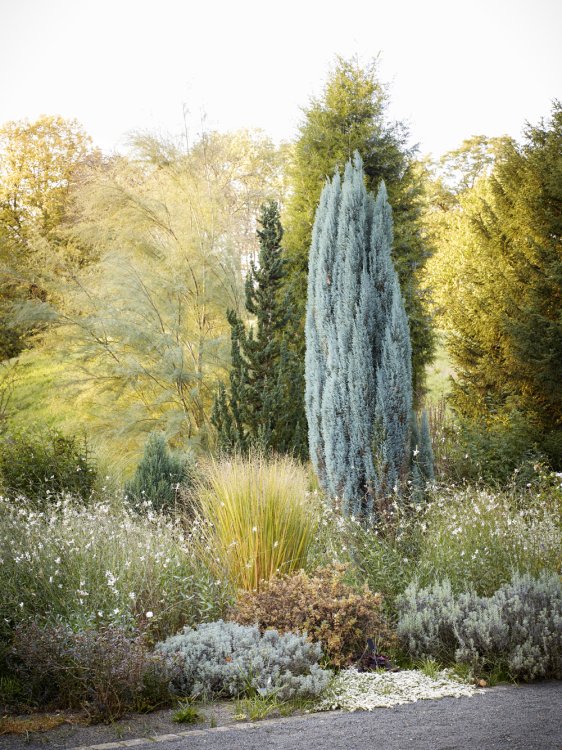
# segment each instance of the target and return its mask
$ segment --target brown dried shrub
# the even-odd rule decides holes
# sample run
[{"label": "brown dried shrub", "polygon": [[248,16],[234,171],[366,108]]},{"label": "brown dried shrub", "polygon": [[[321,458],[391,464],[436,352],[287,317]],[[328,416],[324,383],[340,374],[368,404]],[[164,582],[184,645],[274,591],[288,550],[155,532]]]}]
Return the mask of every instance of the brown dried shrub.
[{"label": "brown dried shrub", "polygon": [[31,623],[16,628],[12,651],[14,673],[25,687],[29,705],[85,710],[91,721],[113,721],[129,711],[147,711],[167,704],[171,700],[168,688],[170,672],[162,656],[150,652],[142,634],[132,637],[121,628],[113,627],[100,630],[91,629],[75,632],[66,625],[44,626]]},{"label": "brown dried shrub", "polygon": [[303,572],[272,579],[260,585],[259,591],[240,591],[235,608],[231,612],[231,619],[245,625],[257,623],[262,630],[274,628],[281,632],[306,632],[310,640],[320,642],[329,661],[334,667],[344,667],[356,660],[363,651],[368,637],[373,638],[379,650],[395,646],[395,635],[383,616],[381,595],[370,591],[366,585],[363,589],[356,590],[344,582],[345,566],[335,566],[320,569],[311,575]]}]

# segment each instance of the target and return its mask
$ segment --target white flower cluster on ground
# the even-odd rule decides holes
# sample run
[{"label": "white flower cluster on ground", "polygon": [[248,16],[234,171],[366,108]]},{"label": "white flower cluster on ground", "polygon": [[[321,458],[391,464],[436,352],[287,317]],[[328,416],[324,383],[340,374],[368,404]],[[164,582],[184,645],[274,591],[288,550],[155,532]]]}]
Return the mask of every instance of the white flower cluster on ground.
[{"label": "white flower cluster on ground", "polygon": [[468,684],[456,681],[449,672],[442,670],[434,680],[418,670],[406,670],[398,672],[371,672],[359,673],[355,668],[340,672],[323,694],[321,699],[314,707],[314,711],[343,709],[349,711],[362,710],[372,710],[379,707],[386,707],[413,702],[424,699],[436,699],[446,697],[454,697],[471,696],[478,692],[475,688]]}]

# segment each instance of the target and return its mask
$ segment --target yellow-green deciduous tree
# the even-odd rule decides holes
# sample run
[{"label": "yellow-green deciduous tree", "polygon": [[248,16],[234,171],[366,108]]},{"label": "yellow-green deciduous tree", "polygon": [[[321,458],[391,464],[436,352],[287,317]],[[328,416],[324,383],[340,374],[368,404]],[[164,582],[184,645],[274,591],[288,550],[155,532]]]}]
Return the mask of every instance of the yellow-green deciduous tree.
[{"label": "yellow-green deciduous tree", "polygon": [[117,427],[137,434],[162,428],[174,443],[209,444],[208,427],[213,394],[229,363],[226,309],[240,310],[243,291],[243,273],[256,250],[255,217],[262,200],[280,195],[280,154],[263,135],[245,132],[231,134],[210,133],[203,136],[186,154],[172,143],[146,136],[136,139],[130,158],[120,158],[91,177],[78,193],[73,238],[90,247],[100,260],[73,276],[72,293],[66,292],[64,309],[59,318],[69,353],[82,372],[82,389],[93,386],[94,401],[104,393],[112,412],[96,409],[104,431]]},{"label": "yellow-green deciduous tree", "polygon": [[61,256],[66,248],[61,236],[61,229],[68,217],[69,197],[72,188],[92,161],[99,159],[99,153],[93,150],[91,139],[76,120],[67,120],[58,116],[43,116],[35,121],[9,121],[0,128],[0,299],[0,359],[16,355],[24,345],[29,328],[17,324],[15,307],[28,300],[46,300],[46,291],[42,283],[42,274],[46,265],[54,269],[60,265]]}]

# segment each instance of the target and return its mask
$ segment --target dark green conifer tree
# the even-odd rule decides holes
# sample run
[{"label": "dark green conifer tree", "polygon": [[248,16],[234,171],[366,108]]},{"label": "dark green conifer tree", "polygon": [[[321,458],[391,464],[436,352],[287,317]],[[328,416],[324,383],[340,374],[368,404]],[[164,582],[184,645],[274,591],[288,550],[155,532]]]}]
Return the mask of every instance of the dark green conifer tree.
[{"label": "dark green conifer tree", "polygon": [[291,312],[286,299],[282,297],[281,288],[285,273],[285,265],[281,243],[283,234],[277,202],[271,201],[262,206],[259,222],[262,227],[257,231],[260,243],[260,252],[257,264],[252,263],[245,283],[245,307],[252,319],[252,324],[247,331],[239,316],[230,310],[228,318],[231,327],[232,357],[229,392],[221,386],[213,407],[212,422],[217,430],[219,447],[225,451],[246,450],[253,447],[306,457],[306,438],[299,407],[302,396],[295,391],[299,384],[297,359],[288,346],[287,340],[291,333]]},{"label": "dark green conifer tree", "polygon": [[376,60],[362,67],[355,59],[338,58],[322,96],[313,100],[305,110],[305,116],[295,148],[290,175],[292,193],[284,215],[286,230],[285,244],[289,268],[286,284],[302,327],[293,344],[302,357],[304,346],[304,327],[309,257],[315,213],[325,180],[333,175],[336,167],[342,168],[357,150],[363,161],[367,189],[376,196],[380,181],[384,180],[394,214],[392,259],[400,281],[401,291],[409,321],[413,353],[413,380],[414,394],[422,391],[425,365],[431,360],[434,342],[425,291],[421,287],[421,274],[430,251],[422,229],[422,173],[415,159],[415,150],[407,147],[408,132],[403,124],[390,122],[386,113],[389,95],[379,79]]},{"label": "dark green conifer tree", "polygon": [[551,117],[535,126],[528,126],[523,143],[503,142],[490,177],[481,181],[463,198],[459,242],[464,251],[463,283],[447,311],[449,329],[448,344],[456,370],[451,401],[456,412],[473,425],[488,427],[491,431],[503,428],[515,438],[522,423],[528,430],[527,447],[537,446],[547,453],[556,468],[562,466],[562,217],[562,103],[554,102]]}]

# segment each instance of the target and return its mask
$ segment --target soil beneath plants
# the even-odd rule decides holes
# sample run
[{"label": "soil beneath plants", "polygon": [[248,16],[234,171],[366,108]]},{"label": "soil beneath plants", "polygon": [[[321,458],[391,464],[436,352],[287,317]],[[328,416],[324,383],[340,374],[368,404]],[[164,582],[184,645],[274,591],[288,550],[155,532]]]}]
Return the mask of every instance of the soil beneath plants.
[{"label": "soil beneath plants", "polygon": [[[33,747],[61,748],[65,749],[124,741],[139,738],[151,738],[162,735],[182,733],[191,729],[209,729],[234,724],[235,703],[231,702],[217,702],[195,707],[202,720],[193,724],[179,723],[172,721],[177,708],[160,710],[144,714],[131,714],[108,724],[89,724],[86,715],[74,712],[65,712],[42,714],[30,714],[10,718],[10,724],[0,714],[0,750],[28,750]],[[5,733],[5,729],[17,722],[18,731]],[[46,727],[44,731],[34,729],[41,721]],[[30,728],[26,732],[26,725]]]},{"label": "soil beneath plants", "polygon": [[562,750],[562,681],[551,681],[526,685],[486,688],[476,697],[448,698],[428,700],[365,712],[348,713],[339,711],[296,716],[253,723],[233,720],[234,703],[210,704],[201,709],[205,721],[194,725],[179,724],[172,721],[173,709],[150,714],[127,717],[111,725],[79,726],[76,715],[66,717],[72,721],[45,732],[0,736],[0,749],[5,750],[27,750],[34,748],[72,749],[98,746],[98,750],[117,750],[124,747],[147,748],[156,744],[159,750],[309,750],[371,750],[377,748],[388,750],[505,750]]}]

